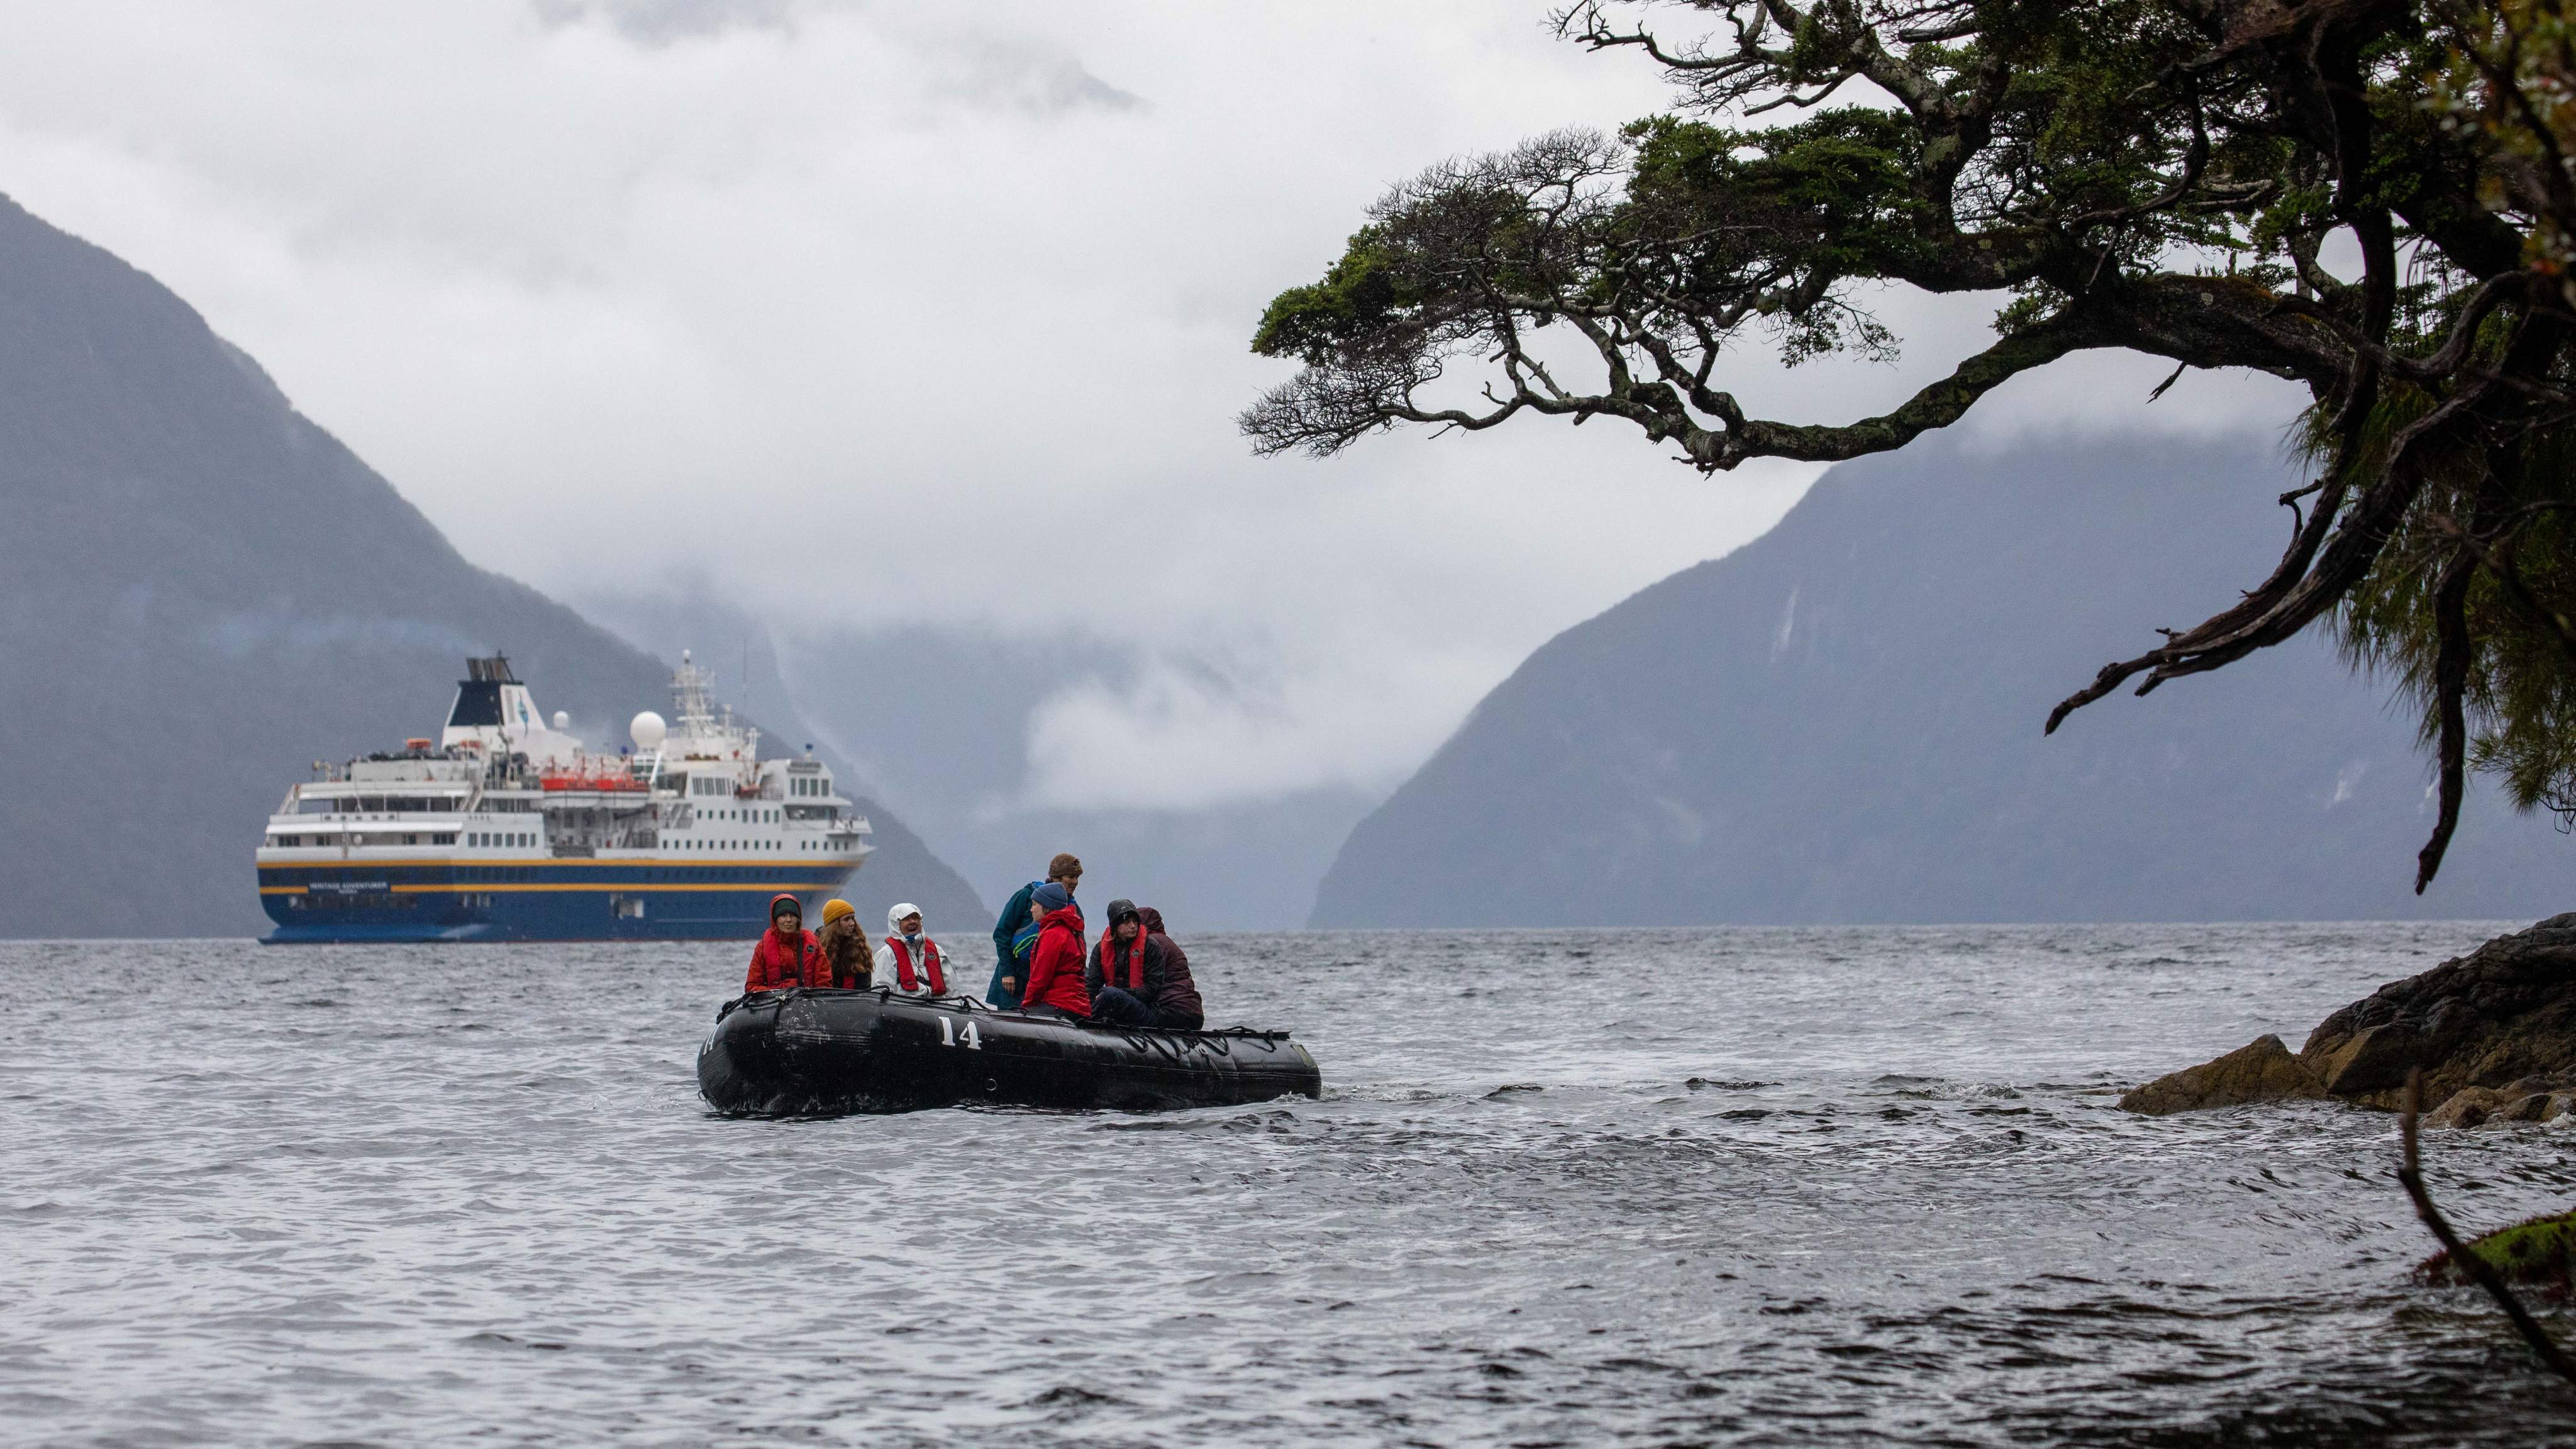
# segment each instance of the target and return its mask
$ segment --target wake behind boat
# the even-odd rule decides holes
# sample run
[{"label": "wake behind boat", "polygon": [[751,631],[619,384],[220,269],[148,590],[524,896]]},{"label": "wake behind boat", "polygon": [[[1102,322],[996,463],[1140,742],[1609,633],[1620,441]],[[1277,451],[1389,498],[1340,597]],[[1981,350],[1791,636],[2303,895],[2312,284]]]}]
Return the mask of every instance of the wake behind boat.
[{"label": "wake behind boat", "polygon": [[880,987],[862,990],[805,988],[755,993],[725,1004],[697,1062],[700,1093],[719,1113],[766,1117],[900,1111],[975,1102],[1043,1107],[1141,1110],[1253,1103],[1291,1095],[1321,1097],[1321,1073],[1312,1055],[1285,1032],[1167,1030],[1048,1018],[994,1010],[965,997],[911,998]]}]

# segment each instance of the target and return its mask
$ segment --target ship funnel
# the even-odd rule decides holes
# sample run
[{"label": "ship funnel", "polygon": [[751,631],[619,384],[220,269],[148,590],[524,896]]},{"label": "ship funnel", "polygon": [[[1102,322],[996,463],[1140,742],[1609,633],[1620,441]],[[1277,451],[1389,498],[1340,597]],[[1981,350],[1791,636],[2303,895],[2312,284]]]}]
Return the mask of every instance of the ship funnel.
[{"label": "ship funnel", "polygon": [[666,738],[667,730],[665,720],[657,713],[649,710],[636,714],[630,722],[630,735],[637,747],[644,752],[658,750]]}]

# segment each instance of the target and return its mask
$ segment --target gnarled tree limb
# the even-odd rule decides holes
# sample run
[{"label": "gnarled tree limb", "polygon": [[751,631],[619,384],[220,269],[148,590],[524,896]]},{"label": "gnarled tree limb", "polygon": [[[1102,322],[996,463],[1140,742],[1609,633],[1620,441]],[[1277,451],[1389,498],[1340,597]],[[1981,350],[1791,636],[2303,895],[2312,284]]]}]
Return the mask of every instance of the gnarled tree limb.
[{"label": "gnarled tree limb", "polygon": [[2419,1217],[2448,1254],[2448,1262],[2477,1284],[2503,1312],[2519,1336],[2549,1370],[2572,1383],[2576,1383],[2576,1361],[2555,1343],[2493,1266],[2468,1248],[2437,1207],[2423,1181],[2418,1152],[2418,1122],[2421,1092],[2421,1069],[2410,1069],[2404,1092],[2401,1120],[2402,1159],[2397,1175]]},{"label": "gnarled tree limb", "polygon": [[[2576,662],[2560,630],[2576,613],[2576,510],[2533,506],[2576,502],[2576,0],[2070,0],[2039,7],[1955,0],[1670,0],[1675,26],[1645,25],[1640,0],[1581,0],[1555,15],[1558,34],[1595,52],[1640,57],[1673,80],[1680,104],[1619,134],[1554,132],[1513,151],[1440,165],[1387,194],[1324,280],[1280,294],[1261,323],[1255,350],[1304,365],[1241,417],[1257,451],[1331,453],[1394,425],[1490,429],[1522,415],[1620,418],[1708,474],[1764,457],[1829,462],[1890,450],[1957,420],[2000,383],[2081,349],[2120,348],[2200,369],[2251,368],[2302,383],[2313,402],[2301,434],[2317,468],[2278,564],[2234,602],[2101,673],[2050,713],[2046,729],[2130,680],[2139,688],[2228,666],[2326,619],[2422,704],[2447,806],[2419,862],[2419,889],[2441,863],[2467,764],[2502,765],[2517,801],[2575,812]],[[1864,305],[1888,285],[1939,295],[2009,291],[1996,341],[1883,416],[1805,420],[1747,417],[1728,371],[1757,349],[1793,364],[1824,352],[1890,357],[1898,342]],[[2431,519],[2510,517],[2512,537],[2450,538]],[[2342,277],[2324,263],[2337,233],[2353,241],[2360,274]],[[1878,99],[1827,104],[1857,80]]]}]

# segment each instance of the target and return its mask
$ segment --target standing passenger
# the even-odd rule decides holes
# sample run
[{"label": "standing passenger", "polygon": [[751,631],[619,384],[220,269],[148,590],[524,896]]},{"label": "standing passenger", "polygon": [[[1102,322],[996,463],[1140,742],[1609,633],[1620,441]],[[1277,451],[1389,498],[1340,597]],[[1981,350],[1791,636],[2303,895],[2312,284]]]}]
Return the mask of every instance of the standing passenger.
[{"label": "standing passenger", "polygon": [[1049,881],[1032,892],[1032,906],[1039,914],[1039,931],[1029,956],[1021,1009],[1030,1015],[1077,1019],[1088,1016],[1091,1004],[1084,982],[1083,920],[1069,890],[1059,881]]},{"label": "standing passenger", "polygon": [[889,934],[877,949],[874,958],[875,974],[902,995],[944,997],[949,993],[944,973],[944,957],[935,941],[923,934],[922,912],[911,903],[899,903],[888,912]]},{"label": "standing passenger", "polygon": [[801,901],[791,893],[780,893],[770,903],[770,927],[755,945],[747,973],[745,993],[806,987],[830,987],[833,983],[832,970],[814,934],[803,929]]},{"label": "standing passenger", "polygon": [[819,937],[821,946],[830,964],[835,985],[847,989],[867,989],[873,984],[870,957],[863,932],[858,926],[855,908],[844,899],[835,898],[826,902],[822,910],[823,928]]},{"label": "standing passenger", "polygon": [[1039,913],[1032,908],[1031,897],[1044,883],[1062,883],[1069,895],[1077,888],[1083,869],[1080,860],[1069,853],[1059,853],[1050,861],[1046,882],[1033,881],[1013,894],[998,916],[993,933],[998,962],[986,999],[996,1009],[1013,1010],[1021,1005],[1021,990],[1037,931]]}]

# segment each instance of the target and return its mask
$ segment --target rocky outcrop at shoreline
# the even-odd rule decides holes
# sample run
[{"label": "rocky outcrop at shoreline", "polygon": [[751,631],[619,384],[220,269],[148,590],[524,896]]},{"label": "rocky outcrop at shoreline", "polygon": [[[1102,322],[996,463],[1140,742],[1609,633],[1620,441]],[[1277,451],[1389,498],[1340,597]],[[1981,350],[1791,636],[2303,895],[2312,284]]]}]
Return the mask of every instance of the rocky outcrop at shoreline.
[{"label": "rocky outcrop at shoreline", "polygon": [[2267,1101],[2331,1098],[2391,1110],[2398,1107],[2410,1069],[2422,1072],[2424,1103],[2436,1104],[2426,1120],[2433,1125],[2474,1126],[2493,1121],[2546,1121],[2576,1109],[2576,913],[2569,912],[2486,943],[2468,955],[2385,987],[2325,1018],[2295,1055],[2274,1035],[2221,1057],[2139,1086],[2121,1099],[2121,1108],[2150,1115]]}]

